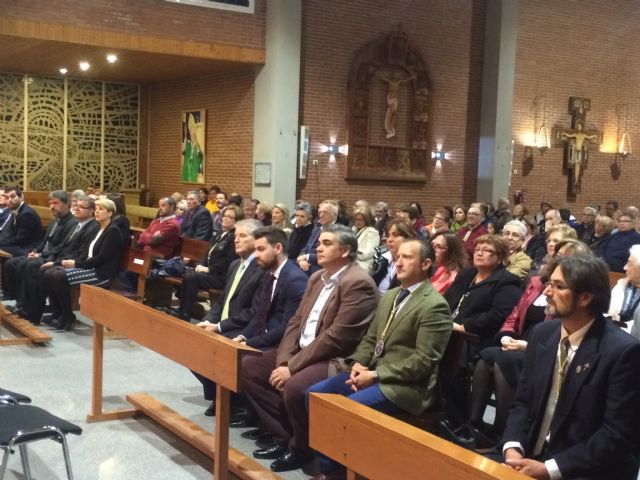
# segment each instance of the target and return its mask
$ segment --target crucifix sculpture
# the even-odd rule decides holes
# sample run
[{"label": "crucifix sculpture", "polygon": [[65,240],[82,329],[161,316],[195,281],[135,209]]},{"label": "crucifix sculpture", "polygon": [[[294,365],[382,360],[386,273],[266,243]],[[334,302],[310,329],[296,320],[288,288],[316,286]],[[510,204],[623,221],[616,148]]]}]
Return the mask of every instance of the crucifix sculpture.
[{"label": "crucifix sculpture", "polygon": [[600,144],[601,132],[593,130],[585,130],[586,113],[590,108],[590,99],[577,97],[570,97],[569,102],[569,112],[572,116],[572,128],[568,129],[556,128],[555,137],[565,143],[565,165],[568,171],[569,179],[568,192],[573,195],[579,193],[581,185],[581,177],[584,169],[587,165],[589,149],[590,144]]}]

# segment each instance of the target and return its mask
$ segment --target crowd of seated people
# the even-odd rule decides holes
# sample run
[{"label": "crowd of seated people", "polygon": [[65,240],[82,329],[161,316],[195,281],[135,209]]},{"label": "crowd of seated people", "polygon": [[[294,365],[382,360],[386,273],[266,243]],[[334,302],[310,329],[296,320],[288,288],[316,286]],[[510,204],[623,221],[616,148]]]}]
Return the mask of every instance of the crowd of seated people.
[{"label": "crowd of seated people", "polygon": [[[164,260],[179,254],[180,237],[209,243],[205,254],[194,268],[187,268],[177,291],[179,307],[164,311],[188,322],[200,290],[216,289],[222,292],[198,325],[205,331],[263,350],[263,356],[243,359],[242,398],[234,399],[233,426],[258,427],[242,434],[258,442],[255,458],[273,459],[273,471],[296,470],[315,457],[308,443],[307,395],[311,392],[336,392],[383,412],[407,412],[418,416],[441,401],[444,406],[446,435],[469,434],[474,447],[495,447],[509,424],[509,406],[518,395],[530,340],[539,326],[561,316],[557,309],[559,287],[550,288],[565,255],[594,258],[613,272],[626,273],[614,288],[607,312],[612,321],[639,339],[640,295],[640,234],[637,230],[638,209],[609,202],[606,210],[589,204],[578,221],[568,212],[543,201],[539,212],[532,214],[524,203],[511,208],[507,198],[499,199],[497,209],[483,202],[432,207],[433,221],[427,225],[419,202],[408,202],[393,209],[385,201],[371,204],[361,199],[349,209],[343,202],[327,198],[316,206],[299,199],[291,209],[283,203],[267,204],[216,188],[175,194],[159,199],[158,215],[132,244]],[[132,243],[123,198],[53,191],[48,198],[52,218],[43,237],[39,216],[28,206],[19,187],[7,186],[0,193],[0,248],[14,256],[3,265],[4,298],[15,299],[14,312],[37,324],[42,320],[56,328],[68,330],[74,322],[70,291],[82,283],[108,287],[118,273],[122,248]],[[438,367],[453,331],[477,336],[457,360],[470,375],[453,378],[440,375]],[[200,377],[209,406],[204,414],[215,413],[215,383]],[[322,458],[323,475],[343,477],[345,472],[338,464]],[[485,412],[491,394],[495,394],[495,421],[487,426]]]}]

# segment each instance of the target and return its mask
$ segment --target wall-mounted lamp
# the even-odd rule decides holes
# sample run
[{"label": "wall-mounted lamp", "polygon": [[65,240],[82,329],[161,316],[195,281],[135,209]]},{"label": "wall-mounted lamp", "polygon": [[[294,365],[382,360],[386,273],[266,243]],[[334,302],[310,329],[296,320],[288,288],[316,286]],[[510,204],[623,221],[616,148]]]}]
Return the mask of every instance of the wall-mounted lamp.
[{"label": "wall-mounted lamp", "polygon": [[326,152],[330,155],[336,155],[341,152],[339,152],[339,145],[335,144],[330,144],[326,146],[328,147],[327,148]]},{"label": "wall-mounted lamp", "polygon": [[617,156],[626,159],[632,152],[630,136],[629,136],[627,128],[628,124],[628,104],[620,104],[616,106],[616,112],[618,116],[618,131],[623,133],[619,135],[620,141],[618,145]]},{"label": "wall-mounted lamp", "polygon": [[[534,104],[538,110],[540,107],[542,110],[542,120],[539,127],[537,128],[535,140],[535,146],[539,151],[542,156],[550,147],[550,141],[549,130],[546,124],[546,94],[541,96],[536,96],[534,99]],[[536,117],[540,118],[540,115],[536,115]]]},{"label": "wall-mounted lamp", "polygon": [[433,151],[432,152],[432,158],[434,162],[434,163],[443,161],[445,158],[445,152],[441,150],[435,150]]}]

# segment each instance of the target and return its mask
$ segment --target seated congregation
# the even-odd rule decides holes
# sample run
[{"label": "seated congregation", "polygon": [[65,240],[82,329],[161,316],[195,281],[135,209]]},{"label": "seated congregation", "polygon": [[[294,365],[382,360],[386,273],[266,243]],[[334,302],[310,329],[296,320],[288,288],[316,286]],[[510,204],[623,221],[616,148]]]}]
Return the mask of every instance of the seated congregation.
[{"label": "seated congregation", "polygon": [[[347,478],[344,467],[309,447],[309,394],[334,392],[376,410],[404,419],[434,417],[430,428],[439,435],[502,462],[534,478],[636,479],[640,467],[639,414],[640,387],[633,377],[640,365],[640,307],[640,235],[637,231],[638,209],[610,202],[601,213],[597,206],[585,206],[581,222],[543,202],[537,215],[530,215],[526,206],[499,199],[497,210],[485,203],[436,208],[432,223],[425,222],[418,202],[396,207],[393,217],[387,204],[358,201],[349,212],[343,202],[326,199],[316,207],[301,200],[291,213],[284,203],[271,206],[220,191],[178,193],[159,199],[157,215],[140,234],[132,236],[121,197],[54,191],[49,194],[50,221],[43,238],[41,218],[25,201],[20,187],[7,186],[0,193],[0,248],[6,253],[2,271],[4,300],[15,299],[14,312],[35,324],[45,323],[62,331],[71,329],[75,320],[71,291],[82,283],[111,288],[114,283],[133,284],[136,276],[120,270],[124,247],[139,248],[152,255],[159,273],[170,268],[169,305],[161,309],[178,320],[195,322],[202,330],[260,350],[263,355],[243,357],[241,393],[232,399],[232,427],[246,429],[241,436],[256,441],[255,458],[270,459],[273,472],[296,470],[317,459],[322,472],[316,478]],[[210,404],[204,415],[215,416],[216,384],[195,373]],[[465,343],[453,360],[456,370],[443,367],[448,344],[461,336]],[[216,292],[204,316],[195,309],[203,292]],[[199,258],[185,256],[186,244],[199,245]],[[611,272],[625,272],[611,291]],[[488,405],[496,409],[493,421],[486,423]],[[151,291],[163,276],[159,274],[146,285]]]}]

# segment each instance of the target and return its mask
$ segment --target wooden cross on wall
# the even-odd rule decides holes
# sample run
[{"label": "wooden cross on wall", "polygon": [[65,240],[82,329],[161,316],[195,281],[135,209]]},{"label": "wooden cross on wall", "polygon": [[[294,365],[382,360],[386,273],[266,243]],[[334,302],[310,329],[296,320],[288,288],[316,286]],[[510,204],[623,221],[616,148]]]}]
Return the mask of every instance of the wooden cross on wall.
[{"label": "wooden cross on wall", "polygon": [[571,129],[563,129],[559,127],[555,129],[555,137],[563,142],[565,150],[564,157],[564,167],[568,173],[568,194],[575,195],[580,192],[582,174],[587,165],[590,144],[599,144],[602,137],[600,131],[592,130],[585,130],[586,114],[590,109],[590,99],[578,97],[569,97],[569,113],[572,117]]}]

